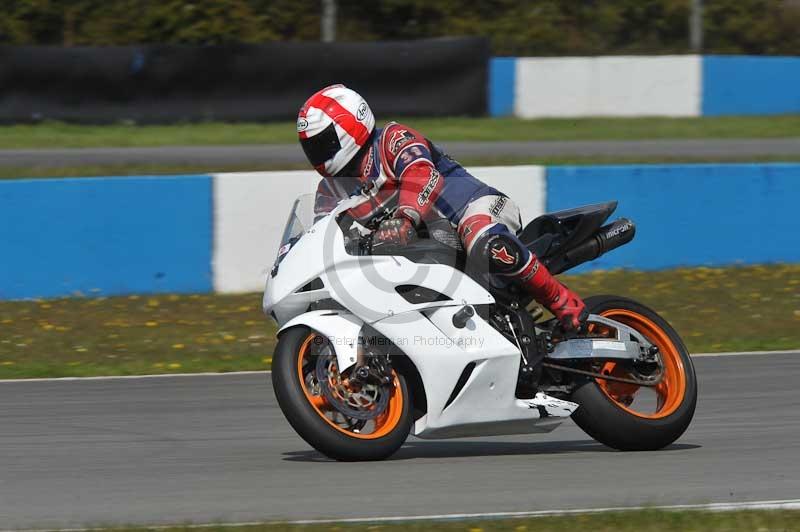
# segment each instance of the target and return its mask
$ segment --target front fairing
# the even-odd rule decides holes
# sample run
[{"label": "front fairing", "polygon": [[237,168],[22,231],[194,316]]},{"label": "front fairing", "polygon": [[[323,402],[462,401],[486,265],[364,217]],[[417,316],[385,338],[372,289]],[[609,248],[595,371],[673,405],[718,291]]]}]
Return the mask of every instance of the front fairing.
[{"label": "front fairing", "polygon": [[[469,304],[475,305],[493,303],[493,297],[476,282],[456,269],[442,264],[419,264],[400,256],[362,256],[347,253],[345,236],[337,221],[339,215],[364,200],[359,197],[353,197],[342,202],[328,215],[319,220],[295,242],[283,256],[279,265],[267,279],[263,303],[265,312],[272,314],[280,326],[300,314],[308,311],[311,304],[321,300],[332,300],[367,323],[373,323],[392,316],[428,308]],[[397,288],[416,285],[442,294],[436,301],[417,303],[408,299]]]},{"label": "front fairing", "polygon": [[321,279],[326,269],[326,248],[332,255],[330,262],[334,263],[347,255],[344,244],[344,236],[336,222],[338,215],[359,203],[359,197],[342,200],[330,213],[323,215],[307,230],[301,234],[293,234],[288,228],[291,222],[287,226],[275,263],[267,280],[263,300],[263,308],[265,313],[272,316],[281,325],[306,310],[311,303],[324,299],[330,299],[330,294],[325,285],[320,288]]},{"label": "front fairing", "polygon": [[[289,249],[283,249],[267,279],[263,300],[264,313],[270,314],[280,325],[308,309],[309,305],[315,301],[330,298],[326,291],[317,289],[318,285],[311,282],[320,277],[325,270],[323,255],[319,250],[323,249],[323,237],[332,218],[329,214],[320,220],[294,242],[290,245]],[[335,231],[340,235],[341,231]]]}]

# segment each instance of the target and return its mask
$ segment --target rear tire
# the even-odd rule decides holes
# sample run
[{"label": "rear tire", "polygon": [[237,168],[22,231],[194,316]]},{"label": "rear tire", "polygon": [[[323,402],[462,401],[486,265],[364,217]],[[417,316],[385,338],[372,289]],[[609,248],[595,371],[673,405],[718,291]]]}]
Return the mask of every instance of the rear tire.
[{"label": "rear tire", "polygon": [[[392,455],[403,445],[412,428],[412,399],[406,382],[402,375],[395,372],[392,392],[386,412],[386,421],[371,435],[358,433],[336,425],[326,417],[322,398],[309,393],[307,386],[300,377],[303,371],[303,359],[307,354],[310,344],[321,345],[313,341],[324,338],[307,327],[295,327],[281,334],[273,358],[272,381],[278,403],[286,418],[297,433],[309,444],[324,455],[339,461],[361,461],[382,460]],[[316,407],[311,400],[318,402]]]},{"label": "rear tire", "polygon": [[572,395],[572,400],[582,406],[571,416],[577,425],[597,441],[616,449],[626,451],[656,450],[668,446],[680,437],[688,427],[694,415],[697,399],[697,379],[689,353],[676,331],[658,314],[644,305],[629,299],[617,296],[594,296],[584,300],[590,313],[603,315],[624,323],[641,333],[650,341],[659,346],[665,369],[657,409],[651,413],[638,412],[615,399],[615,390],[623,390],[627,397],[638,392],[638,388],[630,385],[615,386],[609,381],[585,379]]}]

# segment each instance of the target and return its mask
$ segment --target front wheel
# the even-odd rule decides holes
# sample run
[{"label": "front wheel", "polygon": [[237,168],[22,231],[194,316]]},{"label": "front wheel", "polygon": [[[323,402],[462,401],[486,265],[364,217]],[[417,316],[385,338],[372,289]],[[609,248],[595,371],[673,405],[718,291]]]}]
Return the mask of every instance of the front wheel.
[{"label": "front wheel", "polygon": [[[627,451],[656,450],[670,445],[684,433],[693,418],[697,400],[697,379],[689,353],[676,331],[661,317],[651,309],[630,299],[616,296],[593,296],[585,300],[589,312],[617,321],[632,328],[641,334],[658,349],[663,375],[657,386],[651,388],[599,379],[587,379],[573,392],[572,400],[581,405],[572,417],[584,431],[598,441],[615,449]],[[635,377],[622,363],[606,362],[593,369],[605,375],[627,378]],[[590,325],[590,333],[603,333]]]},{"label": "front wheel", "polygon": [[356,384],[338,371],[335,354],[327,339],[309,328],[297,327],[287,331],[280,336],[273,358],[272,381],[278,403],[286,418],[298,434],[313,447],[330,458],[343,461],[379,460],[386,458],[398,450],[408,437],[412,426],[411,399],[408,387],[402,375],[391,369],[390,384]]}]

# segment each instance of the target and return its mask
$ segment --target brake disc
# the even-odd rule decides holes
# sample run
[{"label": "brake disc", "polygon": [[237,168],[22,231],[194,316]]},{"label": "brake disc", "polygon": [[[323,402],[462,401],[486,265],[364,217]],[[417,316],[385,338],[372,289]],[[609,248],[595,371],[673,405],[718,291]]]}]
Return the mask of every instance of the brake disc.
[{"label": "brake disc", "polygon": [[317,360],[316,369],[316,375],[322,394],[333,407],[348,418],[365,421],[374,419],[384,413],[388,405],[391,390],[390,386],[369,384],[359,385],[359,389],[353,389],[344,381],[339,373],[335,357],[331,356],[320,355]]}]

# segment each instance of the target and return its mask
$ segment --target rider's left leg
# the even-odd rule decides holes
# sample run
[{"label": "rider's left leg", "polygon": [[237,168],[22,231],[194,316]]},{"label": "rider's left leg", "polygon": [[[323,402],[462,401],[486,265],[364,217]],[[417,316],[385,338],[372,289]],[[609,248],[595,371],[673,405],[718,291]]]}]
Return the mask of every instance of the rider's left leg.
[{"label": "rider's left leg", "polygon": [[521,226],[518,207],[506,196],[485,196],[470,204],[467,208],[459,224],[459,235],[467,251],[468,259],[474,267],[483,272],[507,277],[516,281],[538,302],[547,308],[568,328],[577,329],[586,317],[585,305],[581,298],[557,280],[538,259],[535,254],[529,251],[516,235]]}]

